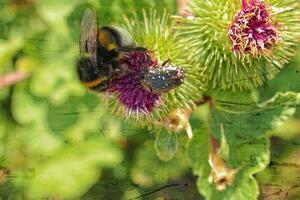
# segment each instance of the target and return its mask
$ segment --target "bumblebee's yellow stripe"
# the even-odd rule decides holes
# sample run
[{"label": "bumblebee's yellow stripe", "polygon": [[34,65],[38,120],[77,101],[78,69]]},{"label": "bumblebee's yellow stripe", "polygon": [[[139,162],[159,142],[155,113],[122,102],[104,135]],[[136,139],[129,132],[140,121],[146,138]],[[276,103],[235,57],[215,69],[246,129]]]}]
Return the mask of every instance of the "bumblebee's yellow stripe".
[{"label": "bumblebee's yellow stripe", "polygon": [[107,32],[102,31],[100,30],[98,34],[99,34],[98,38],[101,44],[102,43],[104,45],[106,45],[110,43],[111,43],[110,38]]},{"label": "bumblebee's yellow stripe", "polygon": [[89,82],[82,82],[83,85],[87,87],[94,87],[100,84],[105,80],[107,80],[107,77],[102,77],[104,78],[94,80]]},{"label": "bumblebee's yellow stripe", "polygon": [[113,43],[109,43],[111,44],[107,44],[106,47],[108,51],[110,51],[117,48],[117,45]]},{"label": "bumblebee's yellow stripe", "polygon": [[112,41],[109,35],[109,33],[100,30],[98,34],[99,34],[98,37],[99,42],[109,51],[113,50],[113,49],[117,48],[117,46],[114,41]]}]

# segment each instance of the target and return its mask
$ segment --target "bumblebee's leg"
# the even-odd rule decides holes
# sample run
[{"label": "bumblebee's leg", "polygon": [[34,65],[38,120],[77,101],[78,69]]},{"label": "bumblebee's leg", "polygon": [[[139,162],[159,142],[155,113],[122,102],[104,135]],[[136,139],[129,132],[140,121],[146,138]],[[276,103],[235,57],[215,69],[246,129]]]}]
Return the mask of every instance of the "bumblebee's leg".
[{"label": "bumblebee's leg", "polygon": [[80,81],[84,84],[85,83],[91,82],[97,79],[98,77],[92,64],[91,60],[87,58],[82,58],[78,60],[77,67],[77,72],[79,76]]},{"label": "bumblebee's leg", "polygon": [[126,47],[118,47],[118,51],[125,52],[146,52],[147,50],[147,48],[141,47],[132,47],[128,46]]},{"label": "bumblebee's leg", "polygon": [[148,51],[148,49],[143,47],[133,47],[133,51],[146,52]]},{"label": "bumblebee's leg", "polygon": [[128,70],[125,65],[120,63],[120,62],[116,60],[112,60],[110,63],[110,67],[109,74],[111,76],[117,77],[123,74]]},{"label": "bumblebee's leg", "polygon": [[77,72],[80,80],[82,84],[92,90],[97,91],[104,91],[107,87],[106,80],[107,82],[107,78],[106,76],[99,78],[101,77],[97,74],[100,73],[94,67],[92,64],[91,60],[87,58],[80,58],[77,64]]},{"label": "bumblebee's leg", "polygon": [[171,63],[171,61],[172,60],[169,59],[165,60],[162,64],[162,66],[168,66],[166,65]]},{"label": "bumblebee's leg", "polygon": [[117,53],[115,54],[116,60],[120,60],[124,58],[128,53],[137,52],[145,53],[145,55],[148,50],[146,48],[140,47],[135,47],[127,46],[125,47],[118,47],[116,50]]}]

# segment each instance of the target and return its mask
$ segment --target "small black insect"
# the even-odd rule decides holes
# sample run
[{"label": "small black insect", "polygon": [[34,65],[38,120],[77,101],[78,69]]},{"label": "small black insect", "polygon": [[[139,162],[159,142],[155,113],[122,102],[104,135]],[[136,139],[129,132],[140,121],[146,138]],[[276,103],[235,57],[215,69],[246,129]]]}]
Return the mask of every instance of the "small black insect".
[{"label": "small black insect", "polygon": [[140,47],[135,47],[131,36],[125,29],[115,26],[104,26],[98,29],[97,22],[97,17],[96,12],[86,8],[81,22],[80,33],[80,57],[77,64],[77,71],[79,78],[83,85],[95,91],[101,92],[105,91],[113,85],[113,79],[117,76],[125,72],[126,68],[121,65],[119,61],[124,57],[126,53],[134,51],[147,51],[147,49]]},{"label": "small black insect", "polygon": [[154,93],[162,93],[167,92],[173,89],[174,89],[183,83],[185,75],[184,71],[181,67],[170,65],[170,60],[166,60],[162,65],[162,66],[150,68],[148,69],[144,68],[144,72],[143,72],[141,77],[141,81],[144,87],[145,88],[150,91]]}]

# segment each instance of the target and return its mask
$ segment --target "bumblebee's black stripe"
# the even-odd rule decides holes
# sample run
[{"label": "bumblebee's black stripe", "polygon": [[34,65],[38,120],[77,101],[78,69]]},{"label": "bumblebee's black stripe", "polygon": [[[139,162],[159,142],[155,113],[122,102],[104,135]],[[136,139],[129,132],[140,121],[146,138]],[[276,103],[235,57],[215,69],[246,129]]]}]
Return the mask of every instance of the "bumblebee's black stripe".
[{"label": "bumblebee's black stripe", "polygon": [[[99,32],[105,33],[106,37],[102,39],[106,40],[108,41],[101,41],[101,39],[99,39],[98,44],[98,62],[107,62],[115,58],[118,58],[119,56],[119,52],[117,48],[118,47],[120,46],[120,41],[121,43],[120,36],[116,31],[109,27],[105,27],[105,26],[100,28]],[[112,49],[107,49],[107,45],[108,43],[113,44],[115,44],[116,48]]]},{"label": "bumblebee's black stripe", "polygon": [[90,82],[95,80],[99,77],[98,76],[95,69],[94,68],[90,59],[86,58],[80,58],[77,64],[77,73],[78,71],[79,78],[81,82]]},{"label": "bumblebee's black stripe", "polygon": [[97,69],[94,69],[90,59],[86,58],[80,58],[77,64],[77,69],[80,81],[81,81],[83,85],[94,91],[99,92],[105,91],[109,86],[110,83],[107,76],[101,76],[100,78],[97,72]]},{"label": "bumblebee's black stripe", "polygon": [[104,62],[108,62],[114,59],[119,57],[119,53],[116,49],[109,51],[103,46],[100,43],[98,46],[98,50],[96,51],[101,52],[101,56],[98,56],[98,63]]},{"label": "bumblebee's black stripe", "polygon": [[147,52],[147,48],[141,47],[120,47],[118,50],[125,52]]}]

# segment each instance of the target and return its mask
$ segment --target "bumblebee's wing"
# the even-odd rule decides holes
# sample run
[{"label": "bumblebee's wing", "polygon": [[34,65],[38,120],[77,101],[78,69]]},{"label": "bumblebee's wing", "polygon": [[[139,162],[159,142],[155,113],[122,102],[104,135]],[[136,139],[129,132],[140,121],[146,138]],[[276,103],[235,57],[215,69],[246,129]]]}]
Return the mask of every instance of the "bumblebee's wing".
[{"label": "bumblebee's wing", "polygon": [[90,58],[93,65],[93,66],[97,66],[97,31],[98,33],[97,26],[97,17],[96,12],[91,10],[92,9],[86,9],[84,13],[81,21],[80,34],[80,57]]}]

